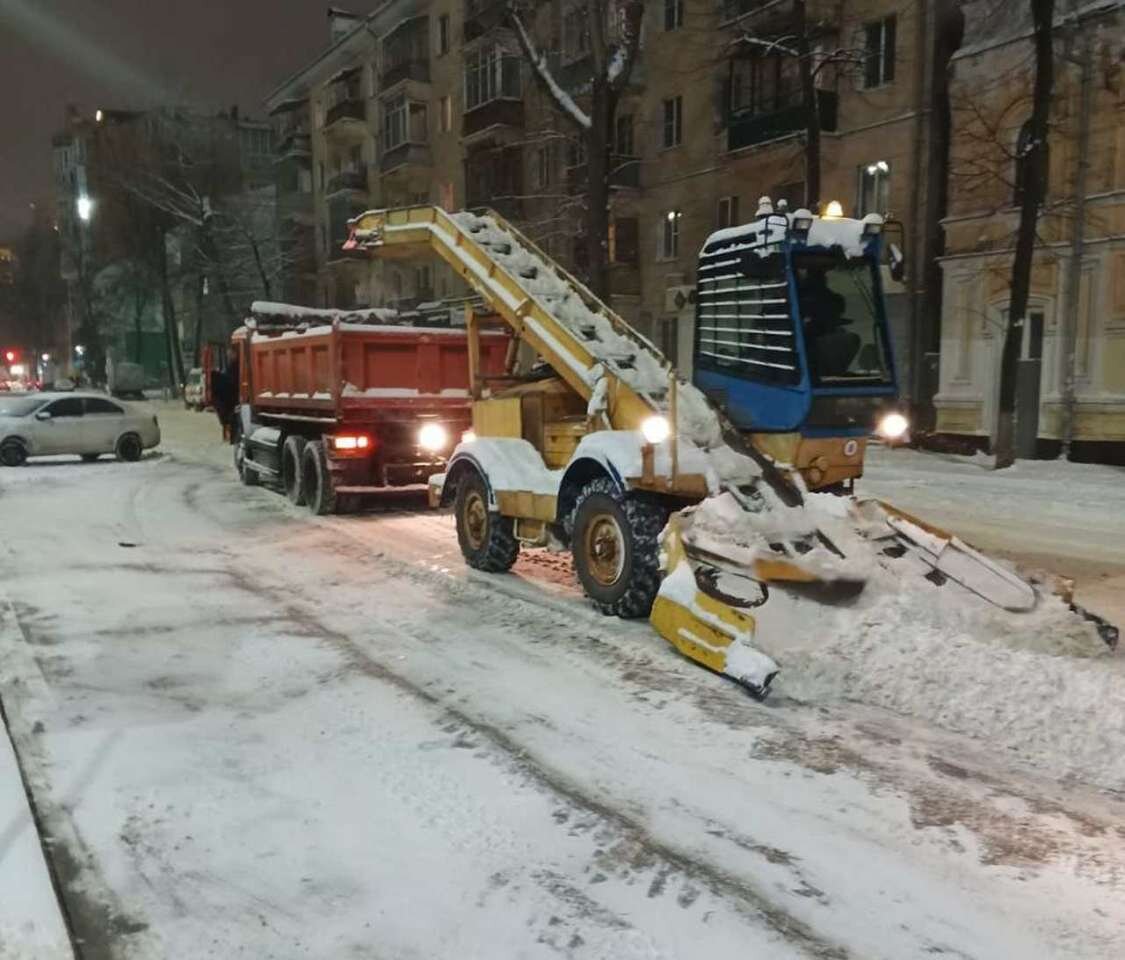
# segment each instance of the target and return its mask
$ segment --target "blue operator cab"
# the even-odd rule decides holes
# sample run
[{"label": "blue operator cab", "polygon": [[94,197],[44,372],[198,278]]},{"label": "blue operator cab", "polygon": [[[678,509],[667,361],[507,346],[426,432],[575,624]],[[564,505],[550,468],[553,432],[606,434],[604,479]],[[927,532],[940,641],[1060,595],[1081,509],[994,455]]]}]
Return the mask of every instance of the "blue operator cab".
[{"label": "blue operator cab", "polygon": [[906,420],[896,411],[898,387],[881,280],[883,218],[873,213],[860,220],[830,215],[839,205],[830,203],[827,216],[816,216],[806,210],[787,211],[781,202],[776,212],[767,198],[761,198],[756,221],[716,232],[706,239],[698,263],[693,380],[763,452],[800,470],[809,488],[833,487],[861,476],[866,438],[877,431],[894,440],[906,432]]}]

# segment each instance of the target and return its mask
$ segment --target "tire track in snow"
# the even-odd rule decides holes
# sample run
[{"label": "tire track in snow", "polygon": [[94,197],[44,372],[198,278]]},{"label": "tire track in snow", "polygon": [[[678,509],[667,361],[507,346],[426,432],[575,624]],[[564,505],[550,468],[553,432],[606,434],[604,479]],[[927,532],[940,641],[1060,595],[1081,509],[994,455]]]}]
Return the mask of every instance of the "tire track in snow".
[{"label": "tire track in snow", "polygon": [[[696,882],[733,906],[749,920],[762,923],[790,944],[816,960],[843,960],[851,955],[845,947],[819,935],[807,924],[790,913],[749,882],[708,861],[693,858],[652,835],[635,817],[606,803],[577,784],[535,761],[525,746],[501,728],[446,700],[375,659],[349,636],[333,628],[294,601],[292,593],[287,594],[252,579],[244,570],[232,564],[229,574],[232,582],[249,594],[268,601],[295,626],[336,650],[351,668],[392,687],[472,731],[505,758],[506,762],[533,784],[613,828],[619,836],[619,842],[645,852],[648,858]],[[549,876],[547,890],[558,884]],[[396,624],[396,630],[409,634],[408,629]]]}]

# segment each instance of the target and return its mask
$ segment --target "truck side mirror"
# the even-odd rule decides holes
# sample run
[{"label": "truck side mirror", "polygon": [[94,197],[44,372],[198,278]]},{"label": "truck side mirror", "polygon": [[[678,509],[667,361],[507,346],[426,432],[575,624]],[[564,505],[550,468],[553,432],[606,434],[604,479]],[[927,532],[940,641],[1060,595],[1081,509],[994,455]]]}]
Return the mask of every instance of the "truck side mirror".
[{"label": "truck side mirror", "polygon": [[905,259],[901,249],[896,244],[892,243],[888,247],[890,262],[890,275],[895,282],[902,282],[905,275]]}]

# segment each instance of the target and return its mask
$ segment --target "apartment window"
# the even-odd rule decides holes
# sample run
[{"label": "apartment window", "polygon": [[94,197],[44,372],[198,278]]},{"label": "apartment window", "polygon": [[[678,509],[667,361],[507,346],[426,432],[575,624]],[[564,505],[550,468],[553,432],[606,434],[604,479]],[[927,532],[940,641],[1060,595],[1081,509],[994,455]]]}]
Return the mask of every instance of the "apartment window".
[{"label": "apartment window", "polygon": [[618,115],[615,121],[614,153],[620,156],[630,157],[635,156],[634,131],[633,115]]},{"label": "apartment window", "polygon": [[618,217],[611,223],[609,233],[609,256],[610,262],[620,264],[636,264],[639,257],[639,227],[637,217]]},{"label": "apartment window", "polygon": [[400,95],[388,101],[385,106],[384,121],[384,138],[383,147],[384,151],[389,151],[401,145],[406,141],[407,125],[407,106],[405,96]]},{"label": "apartment window", "polygon": [[675,30],[683,26],[684,7],[683,0],[665,0],[664,9],[664,30],[669,31]]},{"label": "apartment window", "polygon": [[300,168],[298,171],[298,192],[303,193],[312,193],[312,173],[310,169]]},{"label": "apartment window", "polygon": [[571,61],[581,59],[590,53],[590,33],[588,8],[584,5],[576,5],[563,12],[563,48],[566,59]]},{"label": "apartment window", "polygon": [[439,120],[441,132],[450,132],[452,128],[452,100],[451,96],[447,95],[440,98],[440,109]]},{"label": "apartment window", "polygon": [[[1026,191],[1031,188],[1036,172],[1036,155],[1031,150],[1032,142],[1030,120],[1021,126],[1015,145],[1015,160],[1013,204],[1017,206],[1021,205]],[[1042,166],[1041,175],[1046,182],[1049,169],[1049,145],[1044,143],[1041,147],[1043,152],[1040,162]]]},{"label": "apartment window", "polygon": [[553,151],[549,145],[537,148],[535,156],[535,183],[537,189],[544,189],[550,185],[553,162]]},{"label": "apartment window", "polygon": [[890,166],[888,162],[880,160],[859,168],[858,213],[861,217],[869,213],[885,214],[889,206],[889,194]]},{"label": "apartment window", "polygon": [[466,56],[465,63],[465,110],[471,110],[489,101],[502,98],[515,99],[520,98],[520,58],[505,54],[498,45],[480,47]]},{"label": "apartment window", "polygon": [[659,252],[661,259],[675,259],[679,253],[679,247],[680,229],[682,217],[682,210],[672,210],[665,213],[662,219],[661,243]]},{"label": "apartment window", "polygon": [[731,61],[729,83],[729,109],[732,114],[748,114],[754,116],[769,114],[799,104],[801,100],[797,62],[794,58],[749,56],[736,58]]},{"label": "apartment window", "polygon": [[585,165],[587,161],[586,142],[584,137],[580,137],[570,142],[568,151],[569,155],[569,166],[574,167],[579,167]]},{"label": "apartment window", "polygon": [[865,67],[864,86],[869,88],[891,83],[894,79],[896,20],[894,15],[865,25]]},{"label": "apartment window", "polygon": [[668,148],[673,147],[682,143],[682,96],[677,96],[673,98],[663,100],[663,147]]},{"label": "apartment window", "polygon": [[448,14],[444,14],[439,17],[438,24],[438,34],[437,38],[438,52],[439,57],[449,52],[449,33],[450,19]]},{"label": "apartment window", "polygon": [[735,195],[719,197],[717,212],[717,228],[721,229],[739,224],[739,197]]},{"label": "apartment window", "polygon": [[805,202],[805,182],[801,181],[792,181],[781,184],[776,187],[772,194],[775,206],[779,200],[785,200],[791,210],[802,207]]},{"label": "apartment window", "polygon": [[432,269],[430,265],[426,265],[415,268],[415,296],[421,300],[433,300],[433,286]]}]

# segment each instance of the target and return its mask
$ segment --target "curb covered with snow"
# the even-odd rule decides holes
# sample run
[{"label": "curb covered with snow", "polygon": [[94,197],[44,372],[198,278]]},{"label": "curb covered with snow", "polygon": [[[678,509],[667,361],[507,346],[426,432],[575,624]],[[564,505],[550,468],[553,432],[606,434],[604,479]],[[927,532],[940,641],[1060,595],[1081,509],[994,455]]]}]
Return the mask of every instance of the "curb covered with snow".
[{"label": "curb covered with snow", "polygon": [[[24,789],[17,758],[8,730],[0,728],[0,956],[6,960],[73,960],[73,953],[41,846],[36,826]],[[0,660],[12,660],[9,651],[23,640],[16,626],[14,609],[0,593]]]}]

